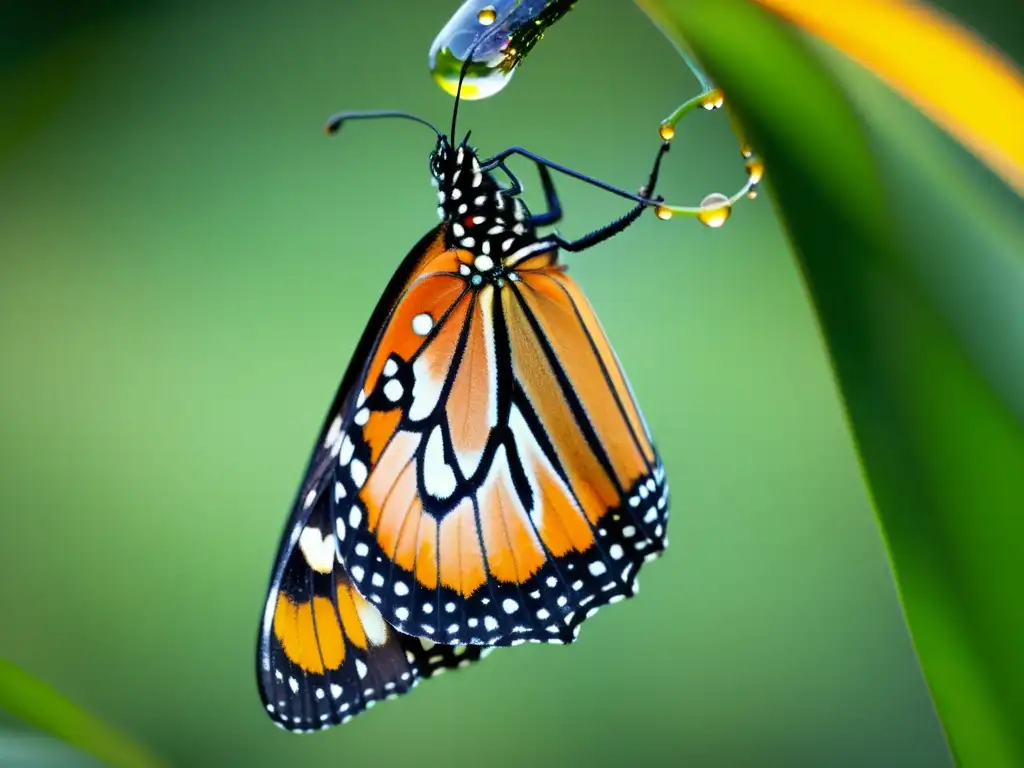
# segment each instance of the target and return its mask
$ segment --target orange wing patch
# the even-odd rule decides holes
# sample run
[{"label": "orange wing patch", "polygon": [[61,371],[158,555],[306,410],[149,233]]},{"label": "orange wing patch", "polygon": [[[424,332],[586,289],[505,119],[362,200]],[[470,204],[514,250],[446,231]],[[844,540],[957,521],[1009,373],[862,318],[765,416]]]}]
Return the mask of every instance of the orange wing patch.
[{"label": "orange wing patch", "polygon": [[[329,669],[337,669],[344,658],[344,646],[328,659],[322,659],[320,649],[317,642],[317,628],[314,622],[313,604],[309,602],[295,604],[287,596],[279,593],[275,610],[273,628],[276,636],[289,660],[305,672],[323,674],[325,662],[336,661]],[[322,600],[333,615],[333,607],[325,598],[315,598],[317,607],[317,619],[323,618]],[[337,631],[337,619],[332,616],[331,620]]]},{"label": "orange wing patch", "polygon": [[473,503],[469,498],[464,498],[456,508],[443,519],[440,525],[440,575],[443,585],[467,598],[485,583],[487,574],[479,541]]},{"label": "orange wing patch", "polygon": [[570,642],[584,619],[597,607],[633,594],[639,565],[662,550],[667,504],[664,474],[642,417],[613,352],[588,303],[549,250],[525,256],[505,278],[481,278],[464,252],[451,251],[426,258],[408,282],[378,339],[351,417],[341,419],[340,440],[351,439],[352,450],[340,450],[335,494],[339,557],[351,573],[356,590],[397,630],[446,644],[505,645],[531,640]]},{"label": "orange wing patch", "polygon": [[[399,478],[406,477],[406,469],[412,465],[413,458],[420,442],[420,436],[412,432],[400,431],[393,438],[370,473],[369,478],[360,495],[368,515],[368,527],[371,532],[377,530],[380,523],[381,514]],[[411,480],[406,481],[407,492],[400,492],[401,496],[407,498],[410,492],[414,494],[415,472]]]},{"label": "orange wing patch", "polygon": [[420,521],[416,565],[416,577],[419,583],[428,590],[435,591],[438,581],[438,526],[436,521],[431,515],[422,515]]},{"label": "orange wing patch", "polygon": [[655,461],[655,452],[650,433],[642,414],[637,406],[632,390],[615,354],[591,305],[574,281],[561,271],[549,271],[549,277],[560,285],[568,295],[582,319],[585,329],[596,346],[605,370],[611,378],[617,397],[627,414],[633,433],[641,445],[646,461],[652,465]]},{"label": "orange wing patch", "polygon": [[557,378],[516,298],[510,290],[501,296],[509,330],[513,370],[527,397],[542,421],[567,475],[578,502],[591,523],[596,523],[608,510],[619,506],[621,499],[613,481],[607,474],[590,447],[569,405],[557,386]]},{"label": "orange wing patch", "polygon": [[479,492],[479,507],[486,512],[482,517],[482,532],[487,561],[490,573],[501,582],[523,584],[541,567],[546,558],[518,494],[512,486],[506,452],[503,446],[498,448],[497,453],[491,464],[491,470]]},{"label": "orange wing patch", "polygon": [[574,391],[578,394],[586,414],[611,462],[619,487],[627,488],[638,478],[647,474],[649,470],[647,461],[638,448],[636,441],[630,438],[631,425],[625,422],[614,392],[609,386],[600,361],[595,355],[585,329],[558,283],[543,274],[524,273],[521,280],[524,287],[520,294],[524,302],[540,325]]},{"label": "orange wing patch", "polygon": [[384,449],[397,428],[402,416],[401,410],[397,409],[383,411],[377,410],[370,412],[363,430],[363,437],[369,449],[370,459],[371,464],[377,464]]},{"label": "orange wing patch", "polygon": [[524,468],[531,479],[534,501],[531,517],[541,540],[550,554],[560,558],[571,551],[584,552],[594,543],[593,531],[587,519],[576,504],[574,497],[546,458],[518,408],[513,407],[509,421]]},{"label": "orange wing patch", "polygon": [[494,344],[493,313],[493,288],[487,285],[478,295],[470,323],[465,347],[446,407],[446,411],[454,452],[463,476],[470,477],[475,472],[491,431],[497,424],[497,365]]}]

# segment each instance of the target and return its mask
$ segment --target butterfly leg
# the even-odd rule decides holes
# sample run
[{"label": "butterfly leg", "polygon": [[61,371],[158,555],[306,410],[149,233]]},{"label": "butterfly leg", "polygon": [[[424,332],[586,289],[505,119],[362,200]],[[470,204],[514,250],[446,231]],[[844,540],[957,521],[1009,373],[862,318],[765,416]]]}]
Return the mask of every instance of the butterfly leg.
[{"label": "butterfly leg", "polygon": [[[508,173],[508,171],[504,166],[504,162],[509,156],[518,155],[527,158],[535,164],[571,177],[619,196],[647,206],[651,205],[652,201],[573,170],[535,154],[521,147],[511,147],[497,154],[481,164],[482,170],[486,172],[501,167]],[[513,175],[509,174],[514,179]]]},{"label": "butterfly leg", "polygon": [[[579,252],[592,247],[620,233],[638,219],[645,209],[653,203],[661,202],[662,198],[648,199],[655,189],[663,157],[670,147],[669,142],[663,142],[659,149],[650,175],[645,185],[639,190],[638,203],[625,215],[576,240],[566,240],[556,233],[545,238],[553,241],[562,249],[569,252]],[[543,182],[547,182],[545,190],[548,195],[549,208],[556,207],[560,216],[561,212],[552,181],[545,165],[535,160]],[[550,204],[553,196],[555,205]]]},{"label": "butterfly leg", "polygon": [[545,196],[548,210],[544,213],[531,216],[532,224],[536,227],[540,227],[553,225],[562,219],[563,211],[549,171],[545,165],[537,165],[538,171]]},{"label": "butterfly leg", "polygon": [[[563,215],[563,211],[549,171],[545,166],[539,164],[537,166],[546,200],[548,210],[542,214],[531,215],[530,219],[533,226],[538,227],[549,226],[560,221]],[[503,190],[504,196],[513,197],[523,193],[523,187],[520,181],[504,162],[500,161],[493,167],[503,171],[509,178],[511,186]]]}]

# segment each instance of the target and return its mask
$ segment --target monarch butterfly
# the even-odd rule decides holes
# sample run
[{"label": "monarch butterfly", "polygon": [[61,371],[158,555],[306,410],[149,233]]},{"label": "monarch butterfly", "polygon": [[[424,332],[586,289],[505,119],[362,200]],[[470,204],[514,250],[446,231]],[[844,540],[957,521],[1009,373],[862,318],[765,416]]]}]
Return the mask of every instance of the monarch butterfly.
[{"label": "monarch butterfly", "polygon": [[[429,166],[438,194],[440,223],[423,237],[399,266],[373,312],[321,428],[276,555],[258,638],[257,675],[262,700],[273,721],[289,730],[306,731],[344,722],[379,699],[404,694],[422,678],[480,659],[490,648],[527,642],[571,643],[583,621],[599,607],[633,595],[641,563],[659,555],[667,544],[668,492],[662,462],[622,369],[590,305],[557,259],[559,250],[582,251],[626,229],[649,205],[667,143],[662,143],[646,186],[635,196],[514,147],[482,161],[466,139],[454,144],[457,98],[450,139],[424,119],[404,112],[341,113],[329,121],[330,134],[348,120],[389,117],[412,120],[430,127],[438,137]],[[635,201],[628,214],[576,241],[537,230],[558,221],[562,212],[549,170],[558,171]],[[533,216],[519,196],[523,188],[504,162],[512,155],[525,156],[537,166],[549,211]],[[498,184],[498,171],[508,176],[510,187]]]}]

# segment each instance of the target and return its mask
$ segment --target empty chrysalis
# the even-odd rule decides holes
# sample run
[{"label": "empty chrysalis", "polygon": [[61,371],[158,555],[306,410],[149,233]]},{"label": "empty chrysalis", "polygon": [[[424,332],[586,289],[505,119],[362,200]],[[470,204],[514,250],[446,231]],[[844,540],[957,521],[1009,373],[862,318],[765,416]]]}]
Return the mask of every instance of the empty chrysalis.
[{"label": "empty chrysalis", "polygon": [[436,37],[429,51],[429,66],[433,78],[448,94],[455,95],[464,66],[468,62],[461,90],[461,98],[472,100],[488,98],[504,88],[523,59],[543,36],[546,30],[572,8],[576,0],[466,0]]}]

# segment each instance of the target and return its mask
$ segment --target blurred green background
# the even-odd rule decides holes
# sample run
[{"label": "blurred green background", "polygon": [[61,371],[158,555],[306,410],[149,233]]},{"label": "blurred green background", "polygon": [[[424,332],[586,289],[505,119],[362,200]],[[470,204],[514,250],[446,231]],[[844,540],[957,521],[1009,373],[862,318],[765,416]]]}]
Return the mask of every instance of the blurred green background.
[{"label": "blurred green background", "polygon": [[[406,252],[436,220],[426,158],[434,139],[410,123],[353,125],[333,140],[319,130],[329,113],[342,108],[405,108],[446,125],[452,103],[426,73],[426,48],[458,3],[453,0],[392,2],[299,0],[102,2],[83,12],[52,1],[0,14],[0,362],[0,655],[23,666],[177,765],[409,764],[436,765],[947,766],[951,761],[916,662],[811,310],[768,200],[742,203],[722,230],[647,216],[625,235],[566,262],[591,299],[630,377],[663,453],[673,493],[672,545],[664,558],[644,569],[640,597],[599,613],[570,648],[526,646],[499,652],[472,670],[447,675],[328,732],[302,738],[275,729],[260,706],[253,675],[255,631],[278,537],[317,428],[380,289]],[[672,48],[630,2],[586,0],[553,30],[498,98],[465,105],[460,124],[484,154],[516,143],[616,185],[639,187],[657,146],[656,124],[696,86]],[[730,192],[744,181],[742,162],[723,113],[684,120],[663,176],[669,199],[694,205],[709,191]],[[582,234],[625,211],[623,201],[568,181],[561,183],[567,236]],[[1007,24],[997,2],[942,2],[1020,59],[1024,25]],[[30,759],[23,726],[0,713],[0,765],[70,764],[65,750]],[[535,204],[538,185],[529,166],[515,163]],[[765,66],[751,41],[750,66]]]}]

